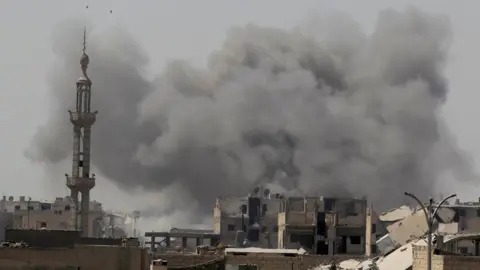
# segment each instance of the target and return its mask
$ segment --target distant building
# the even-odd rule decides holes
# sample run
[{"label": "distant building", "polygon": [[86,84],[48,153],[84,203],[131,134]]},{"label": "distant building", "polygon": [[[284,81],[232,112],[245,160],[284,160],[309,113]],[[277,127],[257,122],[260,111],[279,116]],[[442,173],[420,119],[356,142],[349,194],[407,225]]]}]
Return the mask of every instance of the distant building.
[{"label": "distant building", "polygon": [[[26,200],[25,196],[21,196],[16,201],[11,195],[8,199],[5,195],[0,201],[0,208],[4,214],[10,214],[12,217],[11,224],[5,225],[17,229],[37,229],[60,230],[74,230],[79,227],[80,222],[78,218],[75,214],[77,212],[73,200],[69,197],[64,198],[60,197],[56,198],[54,202],[43,202],[30,200]],[[90,201],[89,222],[90,223],[88,237],[101,237],[104,230],[104,213],[101,203],[94,201]],[[77,221],[77,226],[74,225]]]},{"label": "distant building", "polygon": [[273,248],[277,247],[278,231],[278,215],[281,204],[284,198],[282,194],[271,194],[268,189],[263,190],[261,188],[254,190],[252,196],[228,198],[217,198],[216,204],[214,208],[214,232],[221,235],[221,243],[225,245],[239,245],[240,243],[251,246],[267,248]]}]

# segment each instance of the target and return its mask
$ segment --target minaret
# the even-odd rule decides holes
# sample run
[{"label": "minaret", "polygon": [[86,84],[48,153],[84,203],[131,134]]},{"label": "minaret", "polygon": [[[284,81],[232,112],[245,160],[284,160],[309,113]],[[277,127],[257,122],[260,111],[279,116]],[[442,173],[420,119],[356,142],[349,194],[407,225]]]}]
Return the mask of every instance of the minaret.
[{"label": "minaret", "polygon": [[[86,28],[84,29],[83,52],[80,61],[83,76],[78,79],[76,83],[76,111],[69,111],[70,115],[70,120],[73,125],[73,145],[72,172],[71,176],[66,174],[67,179],[66,184],[71,192],[71,196],[76,205],[75,228],[80,229],[83,237],[88,237],[89,233],[89,213],[90,191],[95,185],[95,175],[90,173],[90,156],[91,126],[95,123],[97,111],[91,112],[91,87],[92,83],[87,74],[87,69],[89,62],[89,58],[86,52]],[[81,201],[80,208],[78,207],[79,193],[81,194]],[[80,213],[80,228],[78,228],[79,223],[77,218]]]}]

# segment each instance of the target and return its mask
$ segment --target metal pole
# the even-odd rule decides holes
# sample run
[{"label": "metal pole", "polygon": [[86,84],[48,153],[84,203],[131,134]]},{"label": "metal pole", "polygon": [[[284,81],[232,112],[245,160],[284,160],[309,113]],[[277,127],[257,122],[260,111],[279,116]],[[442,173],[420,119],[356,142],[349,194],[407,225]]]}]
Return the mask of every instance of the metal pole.
[{"label": "metal pole", "polygon": [[27,229],[30,229],[30,206],[31,198],[29,198],[27,202]]},{"label": "metal pole", "polygon": [[409,197],[413,198],[421,207],[424,212],[426,219],[428,229],[427,244],[427,270],[432,270],[432,241],[433,225],[435,218],[435,216],[439,208],[449,199],[456,197],[456,193],[449,196],[444,199],[433,209],[433,204],[434,202],[432,198],[429,198],[428,210],[427,210],[422,202],[414,195],[410,193],[406,192],[404,194]]}]

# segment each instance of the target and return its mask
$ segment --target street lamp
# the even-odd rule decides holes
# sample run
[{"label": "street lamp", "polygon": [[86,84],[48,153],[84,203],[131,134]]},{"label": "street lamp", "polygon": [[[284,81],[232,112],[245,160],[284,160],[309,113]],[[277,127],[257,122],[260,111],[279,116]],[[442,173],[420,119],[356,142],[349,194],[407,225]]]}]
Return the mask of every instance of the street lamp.
[{"label": "street lamp", "polygon": [[427,265],[427,270],[431,270],[432,268],[432,241],[433,225],[435,218],[435,216],[438,210],[441,206],[443,204],[448,200],[457,196],[456,194],[453,194],[449,196],[442,200],[439,204],[434,207],[433,204],[434,202],[432,198],[429,198],[429,202],[428,207],[427,209],[424,204],[414,195],[410,193],[406,192],[404,194],[409,197],[413,198],[421,207],[425,215],[426,220],[428,229],[428,235],[427,246],[428,250]]}]

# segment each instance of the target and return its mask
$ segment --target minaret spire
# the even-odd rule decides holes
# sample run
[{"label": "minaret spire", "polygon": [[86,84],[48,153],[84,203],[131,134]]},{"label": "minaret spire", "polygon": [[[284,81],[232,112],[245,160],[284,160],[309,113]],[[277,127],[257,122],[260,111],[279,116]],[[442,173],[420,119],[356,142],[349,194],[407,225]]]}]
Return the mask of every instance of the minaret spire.
[{"label": "minaret spire", "polygon": [[[89,57],[86,52],[86,28],[85,26],[83,38],[83,48],[80,63],[83,76],[78,79],[76,83],[76,111],[69,111],[70,115],[70,120],[73,125],[73,144],[72,167],[72,172],[71,177],[66,173],[66,186],[70,189],[72,199],[76,205],[74,225],[76,230],[80,224],[82,236],[87,237],[92,234],[89,229],[89,213],[90,191],[95,185],[95,175],[90,173],[90,155],[91,127],[95,123],[97,111],[91,112],[91,81],[87,74],[87,70],[89,62]],[[81,195],[81,203],[79,208],[79,196],[79,192]],[[78,222],[78,216],[80,216],[80,222]]]},{"label": "minaret spire", "polygon": [[86,38],[86,26],[84,27],[83,42],[83,46],[82,55],[80,61],[80,63],[83,75],[87,81],[91,81],[90,80],[87,74],[87,70],[89,62],[89,57],[87,53],[86,52],[86,43],[87,45]]}]

